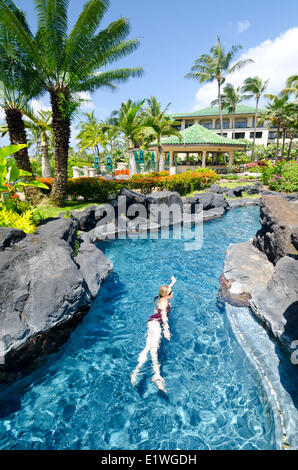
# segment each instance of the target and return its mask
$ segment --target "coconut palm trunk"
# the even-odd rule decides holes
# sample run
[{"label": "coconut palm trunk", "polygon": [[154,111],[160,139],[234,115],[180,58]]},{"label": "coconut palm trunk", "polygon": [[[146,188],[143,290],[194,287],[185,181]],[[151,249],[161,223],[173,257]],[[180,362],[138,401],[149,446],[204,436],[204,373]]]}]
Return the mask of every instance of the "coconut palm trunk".
[{"label": "coconut palm trunk", "polygon": [[275,156],[277,161],[279,158],[279,147],[280,133],[280,129],[281,128],[277,127],[277,134],[276,149],[276,154]]},{"label": "coconut palm trunk", "polygon": [[70,133],[70,120],[68,116],[65,116],[60,106],[60,99],[57,91],[51,91],[50,94],[52,110],[52,124],[54,135],[55,163],[55,173],[52,191],[50,196],[51,202],[59,207],[63,207],[67,196],[67,168]]},{"label": "coconut palm trunk", "polygon": [[162,148],[160,144],[160,140],[159,138],[158,153],[158,167],[157,171],[164,171],[164,160],[162,152]]},{"label": "coconut palm trunk", "polygon": [[218,102],[219,106],[220,124],[220,128],[221,136],[223,136],[223,123],[222,108],[221,91],[221,80],[218,80]]},{"label": "coconut palm trunk", "polygon": [[129,169],[130,175],[133,175],[137,173],[136,163],[135,160],[134,152],[134,148],[130,143],[129,150]]},{"label": "coconut palm trunk", "polygon": [[282,143],[281,156],[280,154],[281,159],[283,159],[285,146],[286,134],[287,129],[285,128],[283,128],[282,137]]},{"label": "coconut palm trunk", "polygon": [[[23,144],[27,145],[27,139],[26,132],[23,119],[23,114],[20,109],[10,108],[5,108],[5,115],[11,144],[14,145]],[[28,183],[34,179],[33,172],[28,153],[27,146],[25,148],[15,153],[14,156],[17,165],[19,169],[26,171],[32,174],[32,176],[23,177],[24,181]],[[28,187],[24,187],[24,192],[27,198],[31,203],[35,204],[39,203],[44,196],[41,191],[37,188]]]},{"label": "coconut palm trunk", "polygon": [[290,156],[292,147],[293,140],[295,135],[295,133],[291,133],[290,135],[290,139],[289,143],[288,152],[287,156],[289,160]]},{"label": "coconut palm trunk", "polygon": [[52,172],[49,159],[48,146],[48,139],[46,133],[41,134],[41,147],[42,151],[41,155],[42,171],[42,176],[45,178],[51,178],[52,176]]},{"label": "coconut palm trunk", "polygon": [[256,133],[257,120],[258,112],[259,99],[257,97],[256,102],[256,108],[255,113],[254,126],[253,141],[252,145],[251,162],[253,161],[255,147]]}]

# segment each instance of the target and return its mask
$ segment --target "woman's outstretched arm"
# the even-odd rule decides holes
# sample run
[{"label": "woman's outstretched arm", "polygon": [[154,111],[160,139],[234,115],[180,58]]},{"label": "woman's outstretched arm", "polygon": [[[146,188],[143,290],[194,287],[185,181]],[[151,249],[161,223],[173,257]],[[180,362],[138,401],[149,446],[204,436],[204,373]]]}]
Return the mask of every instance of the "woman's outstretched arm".
[{"label": "woman's outstretched arm", "polygon": [[172,281],[169,285],[168,287],[172,288],[176,281],[176,278],[173,276],[171,276],[171,281]]}]

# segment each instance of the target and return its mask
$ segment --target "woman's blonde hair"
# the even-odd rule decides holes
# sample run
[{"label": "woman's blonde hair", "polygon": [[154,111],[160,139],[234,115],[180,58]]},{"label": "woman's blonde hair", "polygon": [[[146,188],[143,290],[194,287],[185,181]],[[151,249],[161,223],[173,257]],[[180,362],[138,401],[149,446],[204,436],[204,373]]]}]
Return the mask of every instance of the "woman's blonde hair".
[{"label": "woman's blonde hair", "polygon": [[164,297],[168,295],[169,295],[170,291],[171,293],[171,288],[167,285],[162,285],[159,289],[159,295],[160,297]]}]

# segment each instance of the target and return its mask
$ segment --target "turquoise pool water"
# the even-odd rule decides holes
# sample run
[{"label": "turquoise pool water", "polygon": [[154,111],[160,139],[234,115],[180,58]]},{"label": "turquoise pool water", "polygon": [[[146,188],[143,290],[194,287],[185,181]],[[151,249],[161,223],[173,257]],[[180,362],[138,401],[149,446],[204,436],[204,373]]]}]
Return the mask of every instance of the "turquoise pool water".
[{"label": "turquoise pool water", "polygon": [[[0,389],[0,449],[7,449],[199,449],[272,449],[276,448],[273,414],[258,375],[235,339],[224,312],[217,307],[216,298],[225,251],[229,243],[245,241],[254,235],[259,225],[259,207],[233,209],[223,217],[204,224],[204,241],[202,249],[197,251],[186,251],[184,240],[123,240],[102,242],[99,246],[114,263],[114,272],[105,282],[91,309],[63,347],[30,375]],[[159,392],[151,382],[151,361],[147,362],[136,387],[130,385],[130,374],[145,343],[146,322],[153,310],[153,299],[160,285],[169,281],[173,273],[177,278],[169,323],[172,335],[171,341],[162,340],[159,356],[169,395]]]}]

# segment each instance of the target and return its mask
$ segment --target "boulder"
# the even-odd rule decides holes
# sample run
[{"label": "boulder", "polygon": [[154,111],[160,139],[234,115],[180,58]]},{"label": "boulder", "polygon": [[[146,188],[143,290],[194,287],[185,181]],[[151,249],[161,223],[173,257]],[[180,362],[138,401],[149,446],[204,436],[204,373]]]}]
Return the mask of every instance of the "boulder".
[{"label": "boulder", "polygon": [[96,297],[103,281],[109,276],[113,269],[113,264],[93,242],[93,233],[88,232],[86,233],[81,233],[79,239],[80,246],[75,261],[89,289],[92,300]]},{"label": "boulder", "polygon": [[94,228],[96,224],[95,213],[97,206],[89,206],[83,210],[71,211],[71,215],[78,220],[79,225],[79,229],[84,231],[88,231]]},{"label": "boulder", "polygon": [[0,375],[0,381],[7,370],[15,369],[26,361],[30,362],[34,358],[57,347],[60,340],[64,340],[70,325],[73,326],[89,308],[92,298],[98,290],[102,281],[109,273],[111,269],[111,264],[96,248],[89,239],[83,239],[79,252],[79,258],[74,257],[74,249],[76,245],[76,235],[78,227],[78,221],[73,218],[58,218],[45,220],[35,233],[29,234],[22,240],[6,249],[1,253],[0,262],[0,295],[2,300],[0,307],[0,329],[1,335],[0,342],[4,349],[5,364],[1,366]]},{"label": "boulder", "polygon": [[226,251],[224,265],[220,282],[220,286],[219,297],[224,300],[233,305],[240,306],[249,306],[249,300],[252,296],[257,294],[270,279],[274,271],[274,267],[272,263],[268,261],[266,255],[257,249],[253,244],[252,239],[244,243],[230,244]]},{"label": "boulder", "polygon": [[203,214],[203,220],[204,222],[210,220],[223,216],[225,213],[226,212],[224,207],[216,207],[205,211],[204,209]]},{"label": "boulder", "polygon": [[249,194],[259,194],[263,187],[261,183],[258,182],[253,185],[251,185],[247,186],[246,193]]},{"label": "boulder", "polygon": [[298,258],[287,255],[277,261],[273,274],[267,284],[253,294],[249,304],[255,314],[283,344],[291,354],[293,350],[291,346],[293,342],[298,340],[298,323],[297,319],[298,315]]},{"label": "boulder", "polygon": [[178,192],[162,191],[159,191],[152,193],[147,197],[149,220],[154,223],[162,226],[166,226],[181,222],[183,215],[183,202]]},{"label": "boulder", "polygon": [[183,203],[183,202],[179,193],[178,192],[164,191],[156,191],[147,196],[147,201],[148,205],[159,205],[164,204],[168,206],[172,204],[178,204],[182,209]]},{"label": "boulder", "polygon": [[7,227],[0,227],[0,251],[2,251],[6,248],[9,247],[23,239],[27,235],[23,231],[18,229]]},{"label": "boulder", "polygon": [[246,199],[248,198],[243,198],[239,199],[231,200],[229,202],[230,208],[243,207],[255,206],[260,205],[260,198]]},{"label": "boulder", "polygon": [[212,184],[207,190],[209,192],[217,193],[219,194],[223,194],[223,188],[220,186],[216,184]]},{"label": "boulder", "polygon": [[[297,247],[295,247],[295,235],[298,229],[298,201],[289,201],[282,197],[269,195],[262,197],[260,215],[261,229],[259,230],[254,238],[254,242],[255,246],[265,253],[271,262],[276,263],[279,259],[288,254],[298,255]],[[294,245],[292,242],[292,234],[294,234]]]}]

